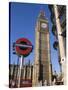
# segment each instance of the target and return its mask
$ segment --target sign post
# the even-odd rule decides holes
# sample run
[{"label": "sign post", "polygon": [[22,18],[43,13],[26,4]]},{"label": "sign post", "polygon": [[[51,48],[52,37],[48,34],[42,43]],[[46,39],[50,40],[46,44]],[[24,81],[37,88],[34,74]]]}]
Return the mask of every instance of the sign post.
[{"label": "sign post", "polygon": [[24,57],[28,56],[30,53],[31,52],[32,52],[33,47],[31,43],[28,39],[24,38],[21,38],[17,40],[15,44],[15,47],[16,53],[19,57],[20,55],[20,65],[18,69],[18,75],[17,80],[18,78],[18,85],[17,83],[18,89],[20,87],[21,83],[21,72],[23,65],[24,61]]},{"label": "sign post", "polygon": [[19,71],[18,83],[18,89],[20,86],[20,81],[21,73],[22,65],[24,62],[23,63],[24,59],[24,58],[21,54],[20,60],[20,64]]}]

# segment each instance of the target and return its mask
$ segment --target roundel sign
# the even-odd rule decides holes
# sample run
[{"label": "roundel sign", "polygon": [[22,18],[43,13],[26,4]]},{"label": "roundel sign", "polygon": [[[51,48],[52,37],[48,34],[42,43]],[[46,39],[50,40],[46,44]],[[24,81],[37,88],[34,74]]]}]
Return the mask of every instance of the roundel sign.
[{"label": "roundel sign", "polygon": [[17,54],[25,56],[25,57],[29,55],[32,50],[33,47],[31,43],[28,39],[24,38],[21,38],[16,41],[16,43],[15,47],[16,45],[15,49]]}]

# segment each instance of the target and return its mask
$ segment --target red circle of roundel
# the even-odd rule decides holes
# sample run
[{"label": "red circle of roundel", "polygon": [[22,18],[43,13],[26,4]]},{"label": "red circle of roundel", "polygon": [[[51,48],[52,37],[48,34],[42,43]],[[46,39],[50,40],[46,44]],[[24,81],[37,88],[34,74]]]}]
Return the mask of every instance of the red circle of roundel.
[{"label": "red circle of roundel", "polygon": [[[28,47],[24,49],[20,48],[20,46],[16,46],[16,53],[20,55],[26,56],[32,51],[32,47]],[[31,42],[29,40],[25,38],[21,38],[17,40],[16,43],[16,44],[20,44],[25,43],[27,45],[32,46]]]}]

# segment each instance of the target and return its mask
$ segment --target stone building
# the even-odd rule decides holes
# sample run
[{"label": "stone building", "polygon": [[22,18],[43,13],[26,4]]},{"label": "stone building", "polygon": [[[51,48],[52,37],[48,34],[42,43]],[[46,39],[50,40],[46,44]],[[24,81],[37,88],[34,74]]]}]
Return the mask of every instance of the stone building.
[{"label": "stone building", "polygon": [[[21,78],[20,78],[21,81],[31,81],[32,82],[32,76],[33,76],[33,65],[27,64],[26,65],[23,65],[22,69],[21,69]],[[19,65],[13,65],[13,64],[11,64],[9,65],[9,85],[11,80],[15,81],[15,84],[18,85],[17,83],[18,82],[18,70],[19,70]],[[27,88],[27,85],[26,85]],[[32,85],[32,83],[31,84]],[[22,84],[22,83],[21,83]],[[29,84],[30,84],[30,83]],[[29,85],[28,85],[29,86]],[[10,86],[9,87],[10,87]],[[17,86],[16,87],[17,87]]]},{"label": "stone building", "polygon": [[42,82],[42,86],[44,86],[44,83],[46,80],[47,84],[47,85],[51,85],[51,67],[50,52],[50,45],[49,34],[49,30],[48,21],[45,17],[45,14],[43,10],[42,11],[41,10],[37,20],[35,30],[35,58],[33,70],[33,86],[37,86],[40,82]]}]

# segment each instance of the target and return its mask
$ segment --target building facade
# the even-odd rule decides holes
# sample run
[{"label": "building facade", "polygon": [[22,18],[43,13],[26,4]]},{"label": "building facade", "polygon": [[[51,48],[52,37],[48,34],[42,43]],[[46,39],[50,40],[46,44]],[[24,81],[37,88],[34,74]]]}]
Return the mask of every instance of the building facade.
[{"label": "building facade", "polygon": [[38,19],[36,23],[35,32],[35,58],[33,72],[33,86],[37,86],[41,81],[43,87],[45,82],[46,80],[47,85],[50,85],[51,83],[51,68],[50,53],[50,45],[49,36],[49,32],[48,21],[45,17],[44,11],[41,11],[38,17]]},{"label": "building facade", "polygon": [[[24,79],[32,79],[33,74],[32,76],[33,72],[33,66],[31,65],[24,65],[21,70],[22,71],[21,74],[21,78]],[[17,78],[16,74],[17,75],[18,75],[18,71],[19,67],[18,65],[10,65],[9,69],[10,67],[9,71],[10,71],[9,75],[12,77],[14,74],[14,78]]]},{"label": "building facade", "polygon": [[[33,77],[33,65],[30,65],[31,64],[23,65],[22,69],[21,69],[21,77],[20,77],[21,83],[20,83],[22,87],[31,87],[32,86],[32,77]],[[19,71],[19,65],[13,65],[13,64],[11,64],[9,65],[9,87],[14,87],[12,86],[11,80],[15,82],[16,85],[16,87],[18,86],[18,76],[19,76],[18,70]],[[26,83],[26,82],[29,82],[29,83]],[[25,82],[25,81],[27,81]],[[25,83],[24,82],[25,82]]]}]

